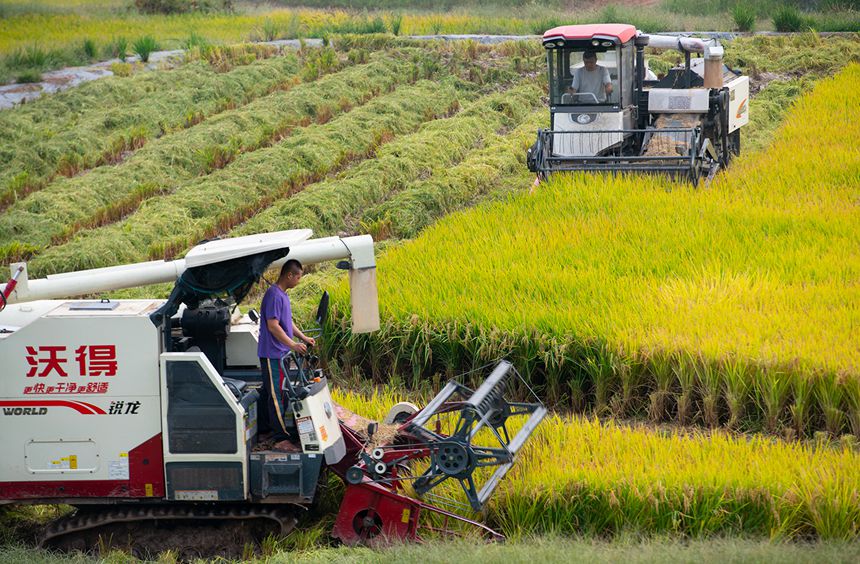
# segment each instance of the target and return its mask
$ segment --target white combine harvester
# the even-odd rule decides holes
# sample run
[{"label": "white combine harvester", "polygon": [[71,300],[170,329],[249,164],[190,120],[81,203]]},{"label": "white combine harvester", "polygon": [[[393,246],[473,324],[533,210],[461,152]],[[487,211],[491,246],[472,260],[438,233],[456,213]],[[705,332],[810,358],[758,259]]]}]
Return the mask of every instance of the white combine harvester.
[{"label": "white combine harvester", "polygon": [[[397,427],[382,440],[372,440],[377,425],[341,409],[331,401],[328,382],[314,355],[288,356],[283,361],[285,403],[290,406],[301,439],[274,446],[257,432],[257,416],[261,375],[257,353],[258,327],[255,314],[238,315],[235,308],[268,269],[294,258],[306,264],[334,260],[349,273],[354,333],[374,331],[379,325],[373,240],[368,236],[313,239],[308,229],[206,242],[191,249],[185,258],[62,274],[30,281],[24,264],[12,265],[13,280],[0,287],[5,308],[0,312],[0,503],[66,503],[77,511],[49,526],[42,538],[43,545],[88,548],[111,538],[136,542],[158,537],[163,544],[141,547],[145,556],[150,549],[183,548],[203,524],[244,527],[227,535],[251,533],[254,541],[271,532],[285,534],[296,524],[296,511],[313,502],[322,471],[327,467],[348,483],[332,534],[346,543],[418,539],[426,524],[421,515],[443,516],[441,521],[473,527],[491,537],[499,536],[482,525],[406,495],[401,483],[410,479],[414,491],[423,495],[450,478],[459,482],[469,509],[480,510],[546,411],[540,404],[511,403],[504,399],[510,364],[502,363],[475,392],[453,381],[423,410],[401,406],[390,414]],[[168,300],[65,299],[160,282],[176,283]],[[429,426],[429,420],[445,414],[460,417],[457,431],[447,435]],[[521,414],[529,419],[515,436],[509,437],[504,423]],[[478,444],[478,430],[488,427],[499,440],[489,447]],[[498,467],[479,490],[476,468]],[[191,525],[192,534],[169,536],[170,530]],[[322,323],[328,303],[325,295],[316,319]],[[158,529],[157,535],[140,534],[146,526]],[[191,555],[207,548],[191,548]]]},{"label": "white combine harvester", "polygon": [[[749,122],[749,79],[723,66],[723,49],[718,40],[646,34],[626,24],[562,25],[543,34],[543,45],[547,52],[551,126],[541,131],[527,155],[528,168],[542,178],[555,172],[578,171],[643,172],[685,177],[697,185],[701,177],[711,177],[740,152],[740,128]],[[648,70],[644,55],[646,48],[679,50],[685,57],[685,66],[671,69],[660,81]],[[611,86],[609,93],[602,86],[594,90],[572,88],[575,77],[582,76],[586,58],[596,61],[597,71],[590,69],[589,74],[606,70]],[[703,58],[691,59],[691,53],[701,54]]]}]

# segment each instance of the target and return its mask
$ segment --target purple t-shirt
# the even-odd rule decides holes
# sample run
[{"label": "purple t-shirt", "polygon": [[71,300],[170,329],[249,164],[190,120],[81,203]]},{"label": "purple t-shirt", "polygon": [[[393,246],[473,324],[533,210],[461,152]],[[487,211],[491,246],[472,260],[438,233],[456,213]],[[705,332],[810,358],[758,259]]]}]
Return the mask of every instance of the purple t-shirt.
[{"label": "purple t-shirt", "polygon": [[287,335],[291,338],[293,337],[293,326],[290,300],[288,295],[276,285],[272,285],[266,292],[261,303],[259,340],[258,345],[258,354],[259,358],[281,359],[290,349],[274,337],[268,329],[267,320],[272,319],[277,319]]}]

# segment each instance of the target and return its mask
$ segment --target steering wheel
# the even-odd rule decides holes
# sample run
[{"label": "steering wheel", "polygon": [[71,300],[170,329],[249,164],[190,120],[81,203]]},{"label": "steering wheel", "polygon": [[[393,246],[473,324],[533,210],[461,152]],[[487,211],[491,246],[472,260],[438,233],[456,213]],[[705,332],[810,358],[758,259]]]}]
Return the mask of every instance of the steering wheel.
[{"label": "steering wheel", "polygon": [[[306,398],[310,393],[309,381],[305,372],[305,366],[307,366],[307,360],[304,355],[298,355],[291,350],[279,360],[281,372],[285,375],[282,386],[282,391],[285,391],[290,399],[300,401]],[[297,385],[294,386],[289,372],[290,360],[295,362],[297,369]]]},{"label": "steering wheel", "polygon": [[[599,104],[600,102],[597,97],[593,92],[579,92],[571,94],[574,98],[574,100],[580,103],[588,103]],[[594,102],[588,102],[586,98],[586,100],[578,100],[578,97],[590,97]]]}]

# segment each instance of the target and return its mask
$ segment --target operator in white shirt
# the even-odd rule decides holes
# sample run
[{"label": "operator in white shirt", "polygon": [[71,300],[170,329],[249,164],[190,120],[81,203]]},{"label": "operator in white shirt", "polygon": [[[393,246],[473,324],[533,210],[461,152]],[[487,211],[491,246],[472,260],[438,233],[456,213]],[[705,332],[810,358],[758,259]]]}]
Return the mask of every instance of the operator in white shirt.
[{"label": "operator in white shirt", "polygon": [[[606,101],[608,96],[613,90],[611,79],[608,69],[597,64],[597,54],[593,51],[586,51],[582,54],[584,66],[576,69],[573,74],[573,79],[569,91],[572,95],[577,93],[586,94],[590,93],[594,95],[598,103],[602,103]],[[582,96],[578,101],[581,103],[594,103],[590,96]]]}]

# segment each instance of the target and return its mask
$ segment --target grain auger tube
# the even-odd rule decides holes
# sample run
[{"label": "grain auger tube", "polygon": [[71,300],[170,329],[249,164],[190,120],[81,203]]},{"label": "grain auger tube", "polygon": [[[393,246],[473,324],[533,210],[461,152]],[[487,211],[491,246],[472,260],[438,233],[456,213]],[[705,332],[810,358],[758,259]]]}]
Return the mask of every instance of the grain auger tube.
[{"label": "grain auger tube", "polygon": [[[527,152],[528,168],[542,179],[553,173],[578,171],[656,173],[687,179],[696,186],[702,177],[710,178],[740,152],[740,128],[749,122],[749,80],[723,65],[723,48],[716,39],[650,35],[623,24],[564,25],[547,31],[542,41],[547,53],[550,109],[550,129],[539,129],[536,141]],[[660,80],[649,70],[645,57],[645,48],[674,49],[684,53],[685,66],[672,69]],[[692,53],[703,55],[693,60]]]}]

